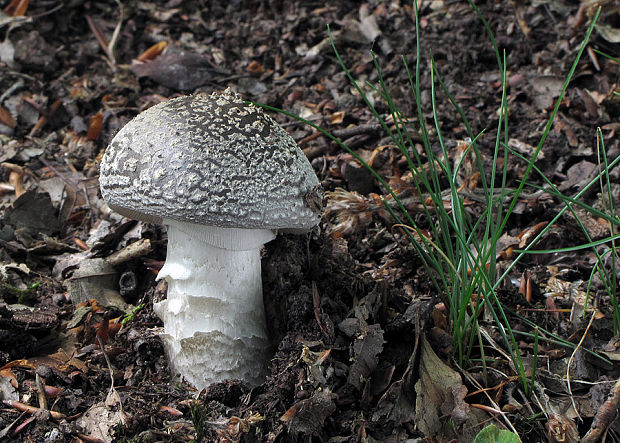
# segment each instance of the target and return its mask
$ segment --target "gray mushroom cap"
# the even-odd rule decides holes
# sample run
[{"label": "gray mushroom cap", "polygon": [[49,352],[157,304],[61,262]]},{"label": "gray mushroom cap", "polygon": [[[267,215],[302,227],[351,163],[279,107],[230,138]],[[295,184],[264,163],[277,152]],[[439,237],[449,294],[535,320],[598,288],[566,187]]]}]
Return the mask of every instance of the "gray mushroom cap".
[{"label": "gray mushroom cap", "polygon": [[100,170],[100,184],[103,197],[110,207],[124,216],[148,222],[159,223],[165,218],[205,225],[230,228],[275,229],[302,233],[311,229],[319,222],[321,193],[317,177],[307,159],[295,142],[280,126],[259,107],[244,103],[238,95],[228,89],[222,93],[192,95],[172,99],[154,106],[139,114],[118,132],[104,154]]}]

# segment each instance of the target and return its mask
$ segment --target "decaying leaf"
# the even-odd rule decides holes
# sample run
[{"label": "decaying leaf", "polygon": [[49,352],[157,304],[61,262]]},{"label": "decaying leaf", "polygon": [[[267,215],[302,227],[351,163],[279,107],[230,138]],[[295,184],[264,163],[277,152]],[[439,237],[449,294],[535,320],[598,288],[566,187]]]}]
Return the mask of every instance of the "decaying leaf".
[{"label": "decaying leaf", "polygon": [[174,417],[178,417],[183,416],[183,413],[179,410],[175,408],[170,406],[163,405],[159,407],[159,412],[166,414],[168,414]]},{"label": "decaying leaf", "polygon": [[315,382],[322,384],[324,384],[328,381],[324,377],[322,365],[327,359],[330,356],[331,348],[321,352],[314,352],[310,350],[307,346],[304,346],[302,350],[302,359],[308,366],[311,375]]},{"label": "decaying leaf", "polygon": [[4,13],[9,16],[21,16],[25,15],[27,9],[29,4],[29,0],[12,0],[4,9]]},{"label": "decaying leaf", "polygon": [[[592,239],[595,240],[601,239],[610,235],[611,224],[607,220],[597,217],[581,208],[574,208],[575,213]],[[571,218],[573,217],[571,213]]]},{"label": "decaying leaf", "polygon": [[150,61],[154,59],[159,56],[168,45],[167,41],[160,41],[150,47],[135,59],[140,62],[145,62]]},{"label": "decaying leaf", "polygon": [[354,355],[353,357],[354,361],[350,368],[348,382],[360,390],[365,382],[376,367],[378,362],[378,357],[383,349],[384,340],[383,337],[383,331],[378,323],[362,328],[362,332],[355,340],[353,347]]},{"label": "decaying leaf", "polygon": [[620,378],[614,384],[608,397],[604,403],[600,406],[592,423],[591,429],[587,433],[581,441],[584,443],[597,442],[606,430],[616,418],[619,404],[620,404]]},{"label": "decaying leaf", "polygon": [[108,393],[105,402],[99,402],[89,408],[77,422],[88,436],[99,439],[107,443],[114,442],[113,433],[114,428],[119,424],[125,424],[128,419],[127,414],[123,411],[120,397],[117,391],[112,387]]},{"label": "decaying leaf", "polygon": [[423,336],[421,349],[419,373],[419,380],[415,385],[416,397],[416,412],[415,421],[420,430],[427,436],[442,439],[455,438],[454,431],[461,428],[470,430],[476,427],[478,423],[477,419],[471,412],[470,407],[464,400],[468,390],[463,384],[461,376],[447,365],[436,355],[428,341]]},{"label": "decaying leaf", "polygon": [[317,434],[323,427],[325,419],[331,415],[336,409],[333,398],[332,392],[328,389],[319,389],[314,392],[310,398],[300,401],[287,410],[280,420],[287,423],[290,432],[294,434],[303,434],[310,435]]},{"label": "decaying leaf", "polygon": [[415,418],[415,407],[409,393],[414,389],[409,385],[407,377],[393,383],[382,396],[379,401],[373,417],[374,422],[384,418],[399,424],[413,421]]},{"label": "decaying leaf", "polygon": [[229,418],[224,424],[224,426],[215,431],[222,442],[239,442],[242,436],[250,431],[252,426],[264,419],[259,413],[255,413],[246,418],[241,418],[234,416]]},{"label": "decaying leaf", "polygon": [[329,116],[328,120],[329,124],[335,125],[340,124],[343,122],[345,116],[345,112],[343,111],[337,111],[339,112],[335,112]]},{"label": "decaying leaf", "polygon": [[17,124],[15,120],[8,111],[4,108],[0,106],[0,124],[2,124],[12,129],[15,128]]},{"label": "decaying leaf", "polygon": [[67,355],[61,348],[59,351],[53,354],[45,356],[33,357],[26,360],[18,360],[19,366],[34,369],[41,365],[44,365],[55,368],[64,373],[68,373],[76,369],[84,373],[88,372],[88,368],[87,365],[76,357],[71,355]]},{"label": "decaying leaf", "polygon": [[76,304],[92,299],[98,300],[99,304],[103,306],[112,306],[125,310],[126,304],[116,289],[117,281],[117,275],[115,270],[106,260],[99,258],[91,259],[83,260],[75,271],[70,281],[70,298]]},{"label": "decaying leaf", "polygon": [[259,76],[264,73],[266,69],[264,65],[256,61],[253,61],[249,63],[247,68],[248,72],[252,74],[252,75]]},{"label": "decaying leaf", "polygon": [[[532,158],[537,148],[536,147],[515,138],[511,138],[508,142],[508,146],[512,149],[529,159]],[[544,154],[544,150],[541,150],[538,155],[537,159],[544,159],[545,155]]]},{"label": "decaying leaf", "polygon": [[86,135],[87,139],[93,141],[98,138],[102,128],[104,119],[104,115],[102,111],[98,111],[97,113],[91,116],[88,130]]},{"label": "decaying leaf", "polygon": [[[553,276],[547,280],[544,295],[547,297],[553,297],[572,302],[574,311],[572,317],[574,321],[578,322],[585,308],[592,309],[592,297],[588,298],[587,292],[582,289],[584,282],[581,280],[577,280],[573,282],[569,282],[562,280],[555,276]],[[598,309],[596,309],[595,319],[599,319],[604,317],[604,314]]]},{"label": "decaying leaf", "polygon": [[375,17],[369,13],[367,4],[363,4],[360,8],[359,13],[360,22],[358,23],[358,27],[360,31],[369,42],[371,42],[381,35],[381,30],[380,30]]},{"label": "decaying leaf", "polygon": [[529,227],[518,234],[519,242],[519,248],[524,248],[534,239],[536,235],[538,235],[543,228],[547,226],[548,222],[544,221],[539,223],[538,223],[533,226],[529,226]]},{"label": "decaying leaf", "polygon": [[558,186],[558,189],[563,192],[572,188],[581,189],[593,178],[597,171],[597,168],[595,164],[586,160],[582,160],[569,168],[566,173],[567,177],[565,181]]},{"label": "decaying leaf", "polygon": [[579,441],[579,434],[575,422],[562,415],[556,414],[551,414],[549,419],[545,425],[548,432],[549,441],[556,443],[575,443]]},{"label": "decaying leaf", "polygon": [[142,63],[134,63],[131,67],[132,71],[139,77],[148,77],[156,82],[173,89],[178,90],[190,90],[206,84],[212,80],[217,71],[204,56],[175,46],[167,46],[164,50],[161,55],[152,60]]},{"label": "decaying leaf", "polygon": [[530,79],[530,83],[533,89],[534,93],[533,99],[536,106],[539,110],[544,111],[553,105],[554,99],[560,95],[563,85],[563,79],[552,76],[538,76],[538,75]]},{"label": "decaying leaf", "polygon": [[18,198],[13,204],[13,208],[6,211],[4,218],[4,223],[19,228],[25,229],[32,235],[36,235],[36,233],[44,233],[48,235],[58,231],[60,227],[55,209],[52,204],[49,194],[32,191],[27,191]]},{"label": "decaying leaf", "polygon": [[13,400],[15,401],[19,400],[19,395],[16,388],[13,384],[12,378],[7,377],[0,374],[0,400]]}]

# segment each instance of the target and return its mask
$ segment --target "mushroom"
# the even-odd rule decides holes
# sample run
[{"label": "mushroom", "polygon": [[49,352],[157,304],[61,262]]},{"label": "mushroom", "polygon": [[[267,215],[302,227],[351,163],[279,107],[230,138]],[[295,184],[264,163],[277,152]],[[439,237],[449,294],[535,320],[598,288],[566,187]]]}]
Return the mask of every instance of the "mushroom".
[{"label": "mushroom", "polygon": [[111,209],[127,217],[147,222],[165,224],[168,236],[167,258],[157,277],[168,281],[167,299],[155,304],[154,309],[164,322],[163,342],[172,369],[198,389],[225,379],[240,379],[251,385],[257,385],[265,376],[269,345],[263,304],[260,247],[275,238],[277,232],[305,233],[318,224],[321,211],[321,192],[318,180],[306,157],[291,137],[259,107],[246,103],[228,88],[224,93],[200,94],[176,98],[158,104],[141,113],[121,129],[107,148],[101,163],[100,183],[102,196]]}]

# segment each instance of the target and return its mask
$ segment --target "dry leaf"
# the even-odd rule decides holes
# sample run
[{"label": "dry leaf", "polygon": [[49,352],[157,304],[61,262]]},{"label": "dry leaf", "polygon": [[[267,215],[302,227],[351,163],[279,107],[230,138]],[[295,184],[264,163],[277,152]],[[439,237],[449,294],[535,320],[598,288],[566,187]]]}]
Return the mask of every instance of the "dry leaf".
[{"label": "dry leaf", "polygon": [[12,0],[4,9],[4,13],[9,16],[17,17],[18,16],[24,16],[29,5],[29,0]]},{"label": "dry leaf", "polygon": [[344,119],[345,113],[344,111],[339,111],[330,115],[328,119],[329,124],[335,125],[336,124],[340,124],[342,123]]},{"label": "dry leaf", "polygon": [[300,401],[287,410],[280,420],[287,423],[289,431],[294,434],[300,434],[311,435],[318,434],[323,427],[325,421],[336,409],[333,399],[333,395],[329,389],[319,389],[314,392],[310,398]]},{"label": "dry leaf", "polygon": [[253,75],[259,76],[261,74],[265,72],[265,66],[256,61],[251,61],[253,62],[250,62],[247,68],[248,72],[252,74]]},{"label": "dry leaf", "polygon": [[15,128],[16,124],[16,122],[11,115],[7,110],[0,106],[0,123],[11,128]]},{"label": "dry leaf", "polygon": [[127,414],[123,411],[120,396],[114,388],[111,388],[106,398],[105,402],[100,402],[95,404],[84,413],[81,418],[77,420],[77,424],[83,429],[85,434],[91,437],[99,439],[107,443],[112,443],[114,440],[113,435],[115,427],[119,424],[125,424],[128,419]]},{"label": "dry leaf", "polygon": [[537,224],[528,228],[520,233],[519,233],[518,237],[520,240],[519,244],[519,248],[525,248],[535,236],[539,234],[542,229],[549,223],[545,221]]},{"label": "dry leaf", "polygon": [[416,403],[416,413],[415,422],[418,427],[427,437],[431,437],[441,440],[446,440],[457,437],[454,432],[459,429],[473,429],[478,425],[478,421],[472,412],[470,407],[464,400],[468,389],[463,385],[461,376],[447,365],[436,355],[428,341],[423,336],[422,341],[419,370],[419,379],[414,386],[417,394]]},{"label": "dry leaf", "polygon": [[354,355],[353,357],[354,361],[350,368],[348,379],[348,383],[359,389],[363,387],[364,383],[377,366],[378,362],[378,355],[382,352],[384,342],[383,335],[383,331],[378,323],[362,328],[362,334],[356,337],[353,347]]},{"label": "dry leaf", "polygon": [[167,46],[161,55],[152,60],[145,63],[135,63],[131,65],[131,70],[139,77],[148,77],[156,82],[173,89],[178,90],[190,90],[206,84],[213,79],[213,76],[216,71],[204,56],[196,53],[191,52],[175,46]]},{"label": "dry leaf", "polygon": [[98,138],[103,124],[104,116],[102,111],[98,111],[97,113],[90,118],[90,122],[87,134],[86,136],[88,140],[94,141]]},{"label": "dry leaf", "polygon": [[547,428],[549,440],[554,443],[574,443],[579,442],[579,434],[575,422],[562,415],[556,414],[551,414],[549,419],[545,426]]},{"label": "dry leaf", "polygon": [[144,62],[150,61],[154,59],[160,55],[168,45],[167,41],[162,41],[155,44],[150,47],[136,58],[137,61]]}]

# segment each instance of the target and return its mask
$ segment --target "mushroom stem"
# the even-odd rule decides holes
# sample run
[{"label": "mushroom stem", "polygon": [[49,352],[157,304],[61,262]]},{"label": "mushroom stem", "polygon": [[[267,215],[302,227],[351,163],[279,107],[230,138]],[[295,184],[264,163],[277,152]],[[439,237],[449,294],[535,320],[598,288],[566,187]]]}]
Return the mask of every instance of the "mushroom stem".
[{"label": "mushroom stem", "polygon": [[207,227],[174,220],[164,220],[168,234],[168,245],[166,261],[157,278],[165,278],[168,283],[167,300],[155,304],[155,311],[164,321],[164,345],[172,368],[198,389],[202,389],[212,383],[227,379],[241,379],[251,384],[257,384],[263,379],[266,367],[268,342],[262,294],[260,246],[275,237],[274,231]]}]

